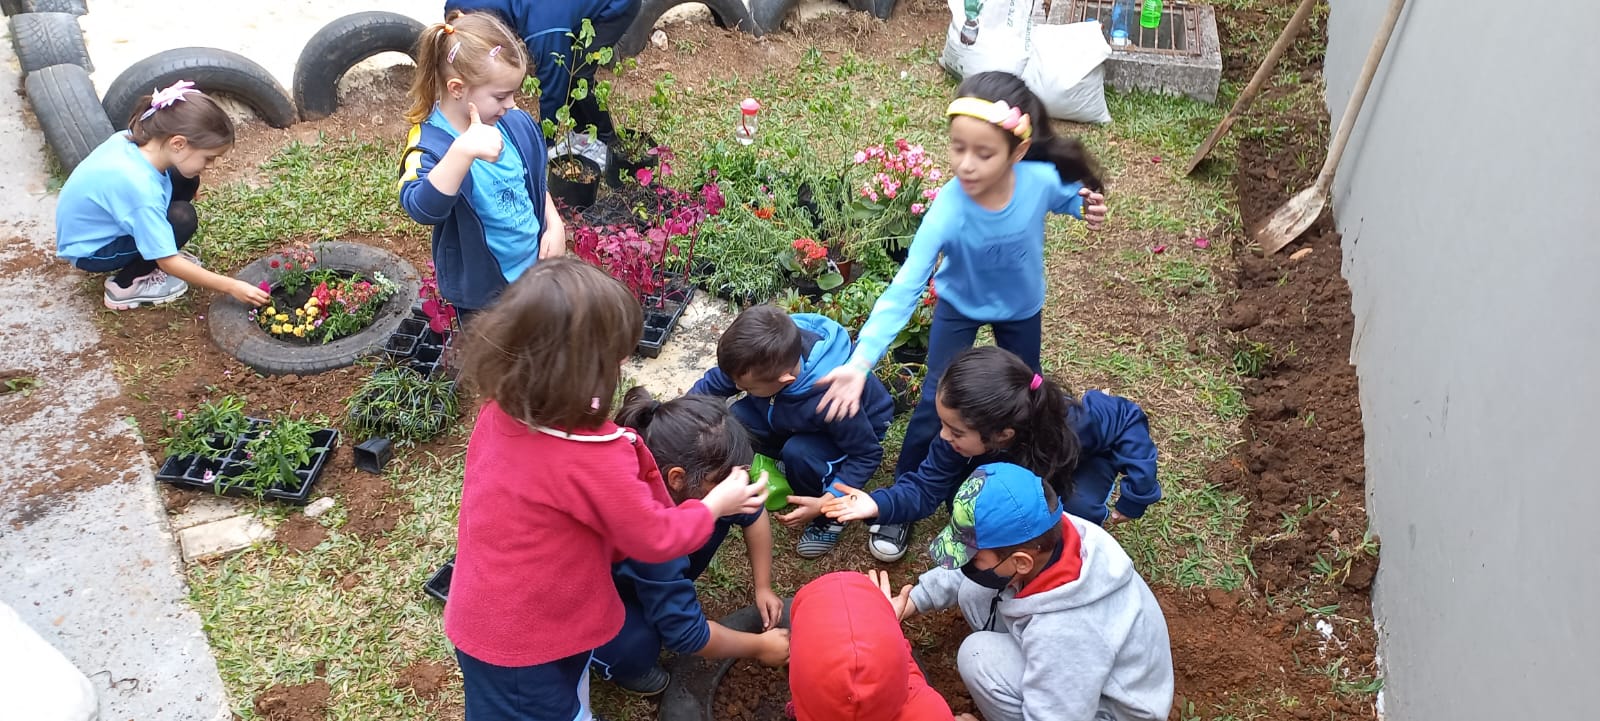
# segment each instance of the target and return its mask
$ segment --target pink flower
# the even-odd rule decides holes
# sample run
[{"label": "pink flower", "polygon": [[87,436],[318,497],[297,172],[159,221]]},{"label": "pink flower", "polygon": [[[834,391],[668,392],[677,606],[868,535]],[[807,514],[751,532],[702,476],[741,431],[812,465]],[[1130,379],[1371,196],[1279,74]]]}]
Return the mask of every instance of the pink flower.
[{"label": "pink flower", "polygon": [[867,155],[865,151],[857,151],[854,155],[854,163],[859,164],[864,163],[867,159]]},{"label": "pink flower", "polygon": [[652,169],[646,167],[637,169],[634,176],[641,185],[648,185],[653,181],[654,173]]},{"label": "pink flower", "polygon": [[942,177],[942,172],[936,168],[930,169],[927,174],[927,179],[931,181],[939,181]]},{"label": "pink flower", "polygon": [[1161,156],[1154,156],[1150,159],[1152,164],[1159,164],[1161,161]]},{"label": "pink flower", "polygon": [[923,213],[926,207],[923,203],[915,202],[910,205],[910,212],[915,215],[919,215]]},{"label": "pink flower", "polygon": [[212,481],[214,477],[214,473],[208,469],[203,475],[203,480],[208,482]]},{"label": "pink flower", "polygon": [[177,420],[181,421],[185,419],[185,415],[184,411],[180,409],[176,412],[175,416]]},{"label": "pink flower", "polygon": [[1194,239],[1194,244],[1196,248],[1204,250],[1210,248],[1210,242],[1204,237]]},{"label": "pink flower", "polygon": [[1164,252],[1167,248],[1167,244],[1159,244],[1153,247],[1152,247],[1150,252],[1153,254],[1159,254]]},{"label": "pink flower", "polygon": [[895,187],[892,185],[889,187],[885,188],[884,194],[887,198],[892,199],[896,197],[897,191]]},{"label": "pink flower", "polygon": [[261,281],[257,286],[264,292],[270,293],[272,289],[270,283],[267,281]]},{"label": "pink flower", "polygon": [[269,262],[269,266],[275,269],[280,267],[280,261],[275,259]]},{"label": "pink flower", "polygon": [[930,188],[923,191],[923,197],[926,199],[931,200],[935,198],[937,194],[938,190],[934,188]]}]

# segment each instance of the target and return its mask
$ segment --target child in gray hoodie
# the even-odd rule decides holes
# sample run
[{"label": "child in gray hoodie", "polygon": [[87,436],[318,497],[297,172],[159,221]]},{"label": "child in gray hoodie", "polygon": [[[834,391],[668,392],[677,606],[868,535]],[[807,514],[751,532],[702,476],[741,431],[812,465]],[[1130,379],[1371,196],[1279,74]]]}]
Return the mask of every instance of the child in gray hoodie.
[{"label": "child in gray hoodie", "polygon": [[1097,525],[1061,512],[1052,491],[1037,476],[1016,464],[994,463],[978,467],[955,494],[949,526],[930,544],[929,551],[940,567],[927,572],[893,604],[906,616],[958,605],[974,630],[958,651],[958,670],[986,721],[1166,721],[1171,707],[1174,679],[1168,630],[1159,604],[1118,543]]}]

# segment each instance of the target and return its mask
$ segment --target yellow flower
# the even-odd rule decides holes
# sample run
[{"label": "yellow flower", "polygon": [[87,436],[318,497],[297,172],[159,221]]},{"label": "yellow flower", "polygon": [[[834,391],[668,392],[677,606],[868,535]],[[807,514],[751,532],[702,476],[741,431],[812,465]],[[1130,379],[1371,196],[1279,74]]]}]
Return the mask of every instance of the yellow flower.
[{"label": "yellow flower", "polygon": [[280,322],[286,322],[290,319],[288,315],[280,312],[276,317],[276,320]]},{"label": "yellow flower", "polygon": [[305,333],[304,326],[300,327],[295,327],[293,333],[296,337],[304,337]]},{"label": "yellow flower", "polygon": [[306,301],[305,305],[308,307],[317,305],[321,304],[317,297],[313,296]]},{"label": "yellow flower", "polygon": [[267,317],[271,317],[277,314],[276,308],[272,306],[268,306],[264,312]]},{"label": "yellow flower", "polygon": [[270,328],[271,333],[276,334],[281,334],[283,331],[283,326],[278,324],[274,323]]},{"label": "yellow flower", "polygon": [[306,315],[306,310],[297,308],[294,312],[296,316],[300,316],[302,317]]}]

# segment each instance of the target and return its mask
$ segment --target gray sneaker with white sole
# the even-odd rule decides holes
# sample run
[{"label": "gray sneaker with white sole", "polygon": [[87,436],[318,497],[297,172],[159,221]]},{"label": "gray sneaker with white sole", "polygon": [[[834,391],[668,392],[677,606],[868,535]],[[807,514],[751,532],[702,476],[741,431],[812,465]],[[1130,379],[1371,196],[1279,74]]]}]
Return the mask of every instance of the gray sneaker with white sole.
[{"label": "gray sneaker with white sole", "polygon": [[111,310],[126,310],[145,305],[156,305],[173,301],[185,294],[189,286],[182,280],[168,275],[159,269],[144,276],[134,279],[129,288],[122,288],[109,278],[104,283],[104,305]]}]

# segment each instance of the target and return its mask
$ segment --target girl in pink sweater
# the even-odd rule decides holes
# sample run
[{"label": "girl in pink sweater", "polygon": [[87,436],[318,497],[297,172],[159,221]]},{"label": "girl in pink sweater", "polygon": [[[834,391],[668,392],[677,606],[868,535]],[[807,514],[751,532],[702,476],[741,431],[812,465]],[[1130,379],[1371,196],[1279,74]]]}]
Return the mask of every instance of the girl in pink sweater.
[{"label": "girl in pink sweater", "polygon": [[639,340],[642,327],[641,306],[625,287],[596,268],[575,259],[552,259],[537,264],[517,280],[469,331],[465,376],[485,398],[468,446],[458,529],[458,555],[445,616],[445,632],[456,648],[465,683],[467,721],[526,719],[581,721],[589,719],[587,669],[591,651],[617,635],[625,614],[611,578],[611,565],[625,557],[655,564],[685,555],[705,545],[718,517],[757,512],[767,491],[738,468],[700,500],[673,504],[654,460],[637,435],[608,421],[621,367]]}]

